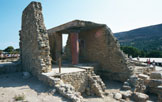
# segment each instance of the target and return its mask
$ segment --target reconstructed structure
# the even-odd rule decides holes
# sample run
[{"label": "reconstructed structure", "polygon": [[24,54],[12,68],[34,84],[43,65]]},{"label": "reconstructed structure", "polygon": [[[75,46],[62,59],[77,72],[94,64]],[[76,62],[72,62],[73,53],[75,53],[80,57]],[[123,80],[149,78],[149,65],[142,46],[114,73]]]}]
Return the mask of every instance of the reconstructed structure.
[{"label": "reconstructed structure", "polygon": [[50,49],[53,61],[57,61],[62,51],[62,34],[69,34],[67,45],[66,44],[64,55],[65,60],[67,60],[73,64],[86,63],[94,63],[98,64],[98,67],[95,67],[95,71],[105,78],[110,78],[114,80],[118,80],[123,81],[127,79],[131,74],[131,68],[129,68],[129,65],[126,58],[122,52],[120,51],[120,47],[117,41],[113,36],[113,34],[110,29],[104,24],[98,24],[90,22],[84,21],[76,20],[71,22],[70,22],[54,28],[48,30],[49,37],[49,41],[51,50]]},{"label": "reconstructed structure", "polygon": [[[40,2],[32,2],[24,9],[22,17],[22,27],[20,33],[20,47],[21,51],[20,53],[22,69],[31,73],[39,79],[43,81],[48,84],[57,88],[59,92],[68,98],[73,100],[75,102],[80,102],[82,99],[81,95],[86,93],[86,95],[96,95],[102,97],[104,93],[105,87],[103,82],[100,77],[95,74],[96,73],[102,76],[103,78],[108,79],[123,81],[127,80],[132,73],[132,71],[126,56],[120,51],[120,47],[117,41],[114,37],[110,29],[104,24],[98,24],[86,21],[75,20],[71,22],[62,25],[48,30],[46,30],[43,20],[42,9]],[[57,65],[58,59],[62,58],[62,62],[66,61],[71,67],[80,68],[83,70],[67,73],[53,73],[55,68],[52,68],[52,61],[54,65]],[[62,34],[67,34],[69,35],[68,39],[67,44],[64,50],[64,54],[63,55],[62,40]],[[92,66],[84,66],[90,64],[88,63],[93,63]],[[61,64],[64,66],[64,63]]]}]

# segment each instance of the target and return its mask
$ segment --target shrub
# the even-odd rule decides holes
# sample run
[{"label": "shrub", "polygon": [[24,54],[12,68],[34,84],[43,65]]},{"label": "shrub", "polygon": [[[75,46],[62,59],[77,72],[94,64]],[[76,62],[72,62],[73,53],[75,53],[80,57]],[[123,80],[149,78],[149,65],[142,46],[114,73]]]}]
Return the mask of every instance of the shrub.
[{"label": "shrub", "polygon": [[19,95],[21,94],[17,95],[15,95],[14,98],[15,101],[21,101],[25,99],[25,95],[23,94]]}]

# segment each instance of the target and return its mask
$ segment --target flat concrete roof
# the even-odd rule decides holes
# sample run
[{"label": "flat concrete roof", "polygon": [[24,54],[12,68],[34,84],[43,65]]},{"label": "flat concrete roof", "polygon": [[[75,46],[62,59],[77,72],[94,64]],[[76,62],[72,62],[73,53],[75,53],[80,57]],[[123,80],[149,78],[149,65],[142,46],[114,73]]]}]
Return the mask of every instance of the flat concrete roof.
[{"label": "flat concrete roof", "polygon": [[75,31],[76,33],[76,31],[85,30],[91,29],[99,27],[105,26],[105,24],[98,24],[93,22],[87,21],[78,20],[74,20],[74,21],[69,22],[61,25],[47,30],[48,34],[51,34],[56,32],[67,33]]}]

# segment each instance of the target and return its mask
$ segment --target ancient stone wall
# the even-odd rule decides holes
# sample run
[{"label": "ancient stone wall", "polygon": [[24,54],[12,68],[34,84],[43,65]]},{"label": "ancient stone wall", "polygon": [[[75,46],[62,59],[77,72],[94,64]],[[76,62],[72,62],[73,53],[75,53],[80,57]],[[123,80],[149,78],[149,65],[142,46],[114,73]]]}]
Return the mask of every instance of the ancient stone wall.
[{"label": "ancient stone wall", "polygon": [[62,34],[60,33],[50,33],[48,34],[49,38],[49,40],[50,44],[49,42],[50,46],[50,51],[52,59],[52,62],[53,60],[55,64],[58,60],[57,60],[60,55],[61,57],[62,47]]},{"label": "ancient stone wall", "polygon": [[69,84],[73,86],[77,92],[83,93],[81,94],[83,95],[89,96],[93,95],[102,97],[104,93],[106,87],[105,86],[105,85],[99,76],[98,76],[94,73],[93,69],[89,69],[85,71],[83,71],[70,73],[62,74],[61,73],[60,78],[65,84]]},{"label": "ancient stone wall", "polygon": [[85,46],[84,44],[84,48],[81,48],[80,51],[80,56],[82,56],[86,61],[95,62],[99,64],[101,66],[96,69],[95,70],[102,76],[110,79],[124,81],[130,76],[131,72],[131,70],[127,67],[129,67],[127,63],[126,57],[124,55],[120,50],[120,49],[119,45],[117,41],[113,36],[111,31],[107,26],[103,26],[105,27],[102,27],[85,31],[81,32],[79,35],[79,39],[84,40]]},{"label": "ancient stone wall", "polygon": [[[50,43],[51,49],[52,47],[51,52],[52,53],[56,52],[55,55],[51,55],[53,56],[57,59],[58,54],[62,51],[61,50],[59,47],[62,43],[61,44],[62,39],[60,39],[58,32],[60,32],[59,29],[62,30],[62,34],[63,32],[67,32],[69,34],[69,39],[72,32],[75,32],[75,30],[68,30],[70,29],[70,26],[74,26],[74,24],[76,24],[76,28],[72,28],[74,29],[78,29],[76,30],[79,31],[79,63],[88,63],[90,62],[95,63],[99,65],[99,67],[96,67],[95,70],[96,72],[105,78],[109,78],[113,80],[115,80],[126,81],[132,73],[131,63],[127,60],[127,58],[120,49],[120,47],[117,41],[114,37],[113,34],[110,29],[105,25],[95,26],[93,26],[98,24],[96,24],[84,21],[74,21],[57,27],[53,29],[47,30],[51,33],[53,33],[54,34],[49,34],[49,38],[51,36],[55,37],[56,41],[55,39],[56,44],[52,46],[53,38],[51,38]],[[70,62],[72,57],[71,44],[70,38],[69,40],[68,38],[68,40],[63,58],[64,59],[68,60]],[[80,23],[85,25],[79,25]],[[91,24],[91,26],[88,26],[88,24]],[[67,25],[69,28],[67,29],[66,30]],[[77,26],[81,26],[80,29]]]},{"label": "ancient stone wall", "polygon": [[70,84],[75,87],[75,90],[81,92],[81,93],[85,92],[86,87],[88,87],[88,76],[87,72],[76,72],[72,73],[66,74],[61,75],[61,79],[65,82],[64,83]]},{"label": "ancient stone wall", "polygon": [[23,70],[31,72],[34,75],[44,72],[47,72],[51,71],[51,64],[50,51],[48,35],[44,24],[42,12],[42,7],[40,3],[38,2],[31,2],[25,9],[23,12],[22,19],[22,27],[20,33],[20,49],[21,49],[20,53]]}]

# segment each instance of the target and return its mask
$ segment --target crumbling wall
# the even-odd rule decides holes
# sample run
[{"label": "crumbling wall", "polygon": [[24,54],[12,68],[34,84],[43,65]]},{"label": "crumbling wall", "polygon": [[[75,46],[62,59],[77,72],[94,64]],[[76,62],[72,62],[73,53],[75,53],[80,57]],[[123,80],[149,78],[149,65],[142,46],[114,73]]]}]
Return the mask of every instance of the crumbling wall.
[{"label": "crumbling wall", "polygon": [[43,72],[47,72],[51,71],[51,64],[50,51],[48,35],[44,24],[42,12],[42,7],[40,3],[38,2],[31,2],[25,9],[23,12],[22,19],[22,27],[20,33],[20,53],[23,70],[28,71],[35,75]]},{"label": "crumbling wall", "polygon": [[[90,62],[99,64],[99,67],[96,67],[95,70],[96,72],[105,78],[109,78],[113,80],[126,81],[132,73],[132,69],[131,64],[127,58],[120,49],[120,47],[117,41],[114,37],[113,34],[110,29],[105,25],[96,26],[98,25],[96,24],[84,21],[80,22],[74,21],[70,24],[68,23],[64,25],[62,25],[53,29],[47,30],[52,33],[54,33],[53,36],[55,37],[56,41],[56,46],[52,45],[52,39],[51,37],[50,43],[51,48],[55,48],[56,49],[52,49],[51,52],[52,53],[56,52],[54,56],[55,56],[56,60],[58,55],[59,57],[59,53],[61,53],[61,48],[59,47],[62,43],[61,44],[62,38],[61,40],[58,33],[64,32],[69,33],[69,38],[70,38],[72,32],[76,32],[75,31],[79,33],[79,42],[80,46],[79,55],[79,63],[88,63]],[[72,55],[71,47],[71,43],[70,39],[68,39],[68,40],[65,51],[65,56],[62,58],[66,58],[64,59],[71,61]],[[75,26],[77,27],[70,28],[70,26],[74,26],[74,24],[79,24]],[[79,25],[80,23],[85,25]],[[80,28],[78,27],[81,26]],[[59,30],[60,28],[60,32]]]},{"label": "crumbling wall", "polygon": [[95,29],[92,29],[80,32],[79,37],[79,39],[84,40],[85,44],[84,48],[80,49],[80,56],[82,56],[85,61],[94,62],[98,63],[101,66],[96,69],[95,69],[99,74],[105,78],[107,78],[115,80],[125,81],[131,74],[131,69],[129,69],[126,58],[122,52],[120,51],[120,47],[117,41],[113,36],[111,30],[106,26],[98,28]]},{"label": "crumbling wall", "polygon": [[56,41],[55,32],[54,34],[50,34],[48,33],[49,40],[50,50],[50,55],[52,58],[52,63],[55,63],[56,61]]},{"label": "crumbling wall", "polygon": [[52,59],[52,60],[55,64],[58,60],[57,59],[61,56],[62,48],[62,34],[60,33],[49,33],[48,35],[49,37],[50,51]]},{"label": "crumbling wall", "polygon": [[70,85],[74,86],[75,90],[82,93],[86,91],[85,90],[88,86],[88,76],[87,72],[75,72],[73,73],[69,73],[61,75],[61,79],[65,82],[63,83],[72,84]]}]

